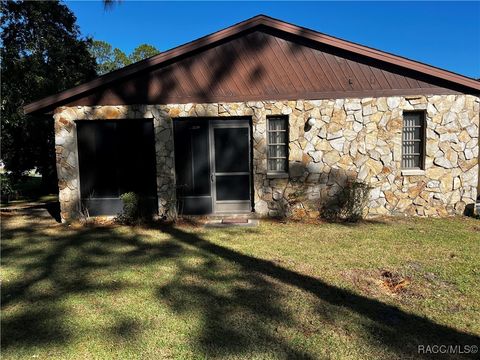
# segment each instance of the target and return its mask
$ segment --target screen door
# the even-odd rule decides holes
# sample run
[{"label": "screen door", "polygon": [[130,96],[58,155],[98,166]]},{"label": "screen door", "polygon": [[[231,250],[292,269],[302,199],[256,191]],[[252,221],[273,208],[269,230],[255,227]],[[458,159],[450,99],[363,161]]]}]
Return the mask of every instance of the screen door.
[{"label": "screen door", "polygon": [[249,120],[211,120],[210,131],[211,146],[212,172],[211,177],[213,193],[213,205],[215,213],[225,213],[246,212],[251,211],[250,146],[250,135]]}]

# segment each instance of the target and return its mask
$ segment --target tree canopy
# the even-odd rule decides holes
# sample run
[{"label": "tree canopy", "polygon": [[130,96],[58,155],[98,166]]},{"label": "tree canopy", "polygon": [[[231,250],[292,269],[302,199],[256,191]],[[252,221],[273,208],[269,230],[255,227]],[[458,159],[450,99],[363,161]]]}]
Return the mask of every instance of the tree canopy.
[{"label": "tree canopy", "polygon": [[2,78],[1,89],[2,101],[1,106],[2,116],[1,129],[2,133],[1,150],[1,157],[8,169],[17,174],[36,167],[43,176],[54,167],[55,161],[53,130],[53,121],[51,115],[47,119],[35,118],[23,114],[23,106],[30,102],[61,91],[89,80],[96,76],[96,67],[95,60],[88,50],[92,40],[81,37],[74,14],[63,4],[58,1],[43,1],[39,2],[23,1],[3,1],[1,17],[1,68]]},{"label": "tree canopy", "polygon": [[110,44],[104,41],[95,40],[90,43],[89,50],[92,56],[96,59],[97,67],[97,73],[101,75],[147,58],[158,54],[160,51],[153,46],[146,44],[142,44],[135,48],[130,55],[127,56],[123,51],[117,48],[113,48]]},{"label": "tree canopy", "polygon": [[2,10],[0,14],[1,32],[1,102],[1,158],[7,169],[18,175],[35,167],[46,180],[56,184],[53,120],[51,115],[41,117],[24,115],[23,106],[33,101],[59,92],[90,80],[96,76],[122,67],[160,52],[152,46],[144,44],[139,46],[128,56],[120,50],[103,41],[96,41],[82,36],[76,22],[76,18],[67,6],[57,1],[13,1],[1,0]]},{"label": "tree canopy", "polygon": [[145,44],[141,44],[130,54],[129,59],[132,63],[142,60],[160,53],[160,51],[153,46],[151,45]]}]

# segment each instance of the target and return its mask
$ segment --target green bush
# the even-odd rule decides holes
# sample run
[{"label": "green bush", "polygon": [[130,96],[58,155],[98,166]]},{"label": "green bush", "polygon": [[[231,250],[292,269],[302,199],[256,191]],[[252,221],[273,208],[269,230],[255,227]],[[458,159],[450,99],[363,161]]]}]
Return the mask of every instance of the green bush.
[{"label": "green bush", "polygon": [[148,205],[143,197],[133,192],[129,192],[121,195],[120,198],[123,203],[123,208],[121,213],[117,217],[117,221],[123,224],[133,225],[146,222],[151,220],[151,213],[150,209]]},{"label": "green bush", "polygon": [[1,188],[1,198],[2,202],[9,203],[12,198],[16,198],[17,192],[13,183],[12,177],[8,174],[4,173],[0,174]]},{"label": "green bush", "polygon": [[1,188],[1,198],[2,202],[7,203],[13,200],[32,201],[37,201],[41,196],[49,194],[43,187],[42,182],[42,177],[29,174],[24,174],[20,175],[9,172],[4,172],[0,174]]},{"label": "green bush", "polygon": [[371,187],[367,184],[356,181],[348,182],[336,197],[323,206],[322,217],[328,220],[335,221],[341,220],[351,222],[356,222],[363,218],[364,211],[367,204]]}]

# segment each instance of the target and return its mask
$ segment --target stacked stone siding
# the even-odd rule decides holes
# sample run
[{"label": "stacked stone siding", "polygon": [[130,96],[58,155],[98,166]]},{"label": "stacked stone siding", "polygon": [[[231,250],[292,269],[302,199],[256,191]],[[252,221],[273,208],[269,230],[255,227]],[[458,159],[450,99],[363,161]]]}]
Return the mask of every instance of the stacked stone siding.
[{"label": "stacked stone siding", "polygon": [[[423,96],[318,100],[266,101],[227,103],[77,107],[60,107],[55,112],[56,149],[62,220],[76,216],[80,212],[79,178],[75,120],[152,118],[154,122],[156,149],[158,202],[160,215],[167,214],[175,208],[175,183],[173,133],[173,120],[182,117],[210,117],[251,116],[253,129],[253,174],[255,211],[260,215],[275,215],[289,206],[295,216],[317,216],[319,208],[334,201],[337,194],[348,181],[357,180],[370,184],[372,188],[368,210],[369,215],[399,215],[444,216],[463,213],[466,206],[475,203],[478,179],[478,149],[480,98],[468,95],[435,95]],[[424,110],[426,117],[426,138],[425,171],[407,173],[401,169],[401,162],[403,110]],[[267,174],[267,143],[266,124],[268,115],[287,115],[289,119],[289,176],[284,179]],[[317,121],[310,129],[306,123],[313,116]]]}]

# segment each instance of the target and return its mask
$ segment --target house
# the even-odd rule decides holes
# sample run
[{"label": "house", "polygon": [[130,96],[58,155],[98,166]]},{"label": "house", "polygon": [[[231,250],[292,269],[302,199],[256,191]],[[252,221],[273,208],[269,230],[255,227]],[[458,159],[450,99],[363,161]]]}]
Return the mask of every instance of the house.
[{"label": "house", "polygon": [[315,204],[329,204],[348,181],[357,180],[372,186],[368,208],[368,215],[395,214],[442,216],[464,213],[466,207],[474,205],[477,195],[480,82],[458,74],[260,15],[217,32],[25,106],[26,113],[53,113],[62,220],[77,216],[86,207],[91,214],[113,214],[121,209],[120,194],[129,191],[141,192],[161,216],[177,210],[184,214],[216,214],[254,212],[259,215],[276,215],[296,195],[299,200],[294,209],[301,214],[317,216]]}]

